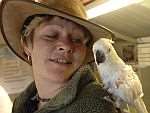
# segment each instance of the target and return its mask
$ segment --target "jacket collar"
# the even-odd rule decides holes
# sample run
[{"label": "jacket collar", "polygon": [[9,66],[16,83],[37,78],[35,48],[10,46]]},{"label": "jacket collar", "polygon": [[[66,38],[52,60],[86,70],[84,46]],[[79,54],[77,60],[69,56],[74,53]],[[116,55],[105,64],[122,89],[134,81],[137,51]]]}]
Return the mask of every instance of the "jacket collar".
[{"label": "jacket collar", "polygon": [[[83,87],[90,82],[95,80],[93,76],[92,75],[93,72],[92,71],[89,67],[89,65],[78,70],[72,77],[68,82],[65,88],[58,94],[54,97],[40,109],[35,112],[36,113],[45,113],[47,111],[51,111],[59,109],[62,107],[63,107],[72,102],[76,96],[79,91],[80,93],[81,88]],[[37,90],[35,84],[35,82],[34,82],[29,85],[29,86],[18,98],[18,100],[21,100],[18,106],[19,106],[18,109],[20,112],[17,113],[23,112],[21,113],[31,113],[37,109],[37,106],[36,106],[38,102],[35,95],[37,94]]]}]

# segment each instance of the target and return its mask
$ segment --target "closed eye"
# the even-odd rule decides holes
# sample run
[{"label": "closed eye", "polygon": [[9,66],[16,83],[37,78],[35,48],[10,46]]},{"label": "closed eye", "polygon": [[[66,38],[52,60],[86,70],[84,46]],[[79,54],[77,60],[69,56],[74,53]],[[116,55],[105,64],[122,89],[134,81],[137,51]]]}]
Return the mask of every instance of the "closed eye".
[{"label": "closed eye", "polygon": [[57,35],[56,34],[54,35],[44,35],[43,39],[44,38],[46,40],[51,40],[49,41],[57,39]]},{"label": "closed eye", "polygon": [[82,40],[79,38],[73,38],[72,41],[74,43],[82,43]]},{"label": "closed eye", "polygon": [[86,45],[86,44],[88,41],[89,40],[85,38],[78,36],[80,37],[74,37],[70,40],[74,43],[77,44],[81,44]]}]

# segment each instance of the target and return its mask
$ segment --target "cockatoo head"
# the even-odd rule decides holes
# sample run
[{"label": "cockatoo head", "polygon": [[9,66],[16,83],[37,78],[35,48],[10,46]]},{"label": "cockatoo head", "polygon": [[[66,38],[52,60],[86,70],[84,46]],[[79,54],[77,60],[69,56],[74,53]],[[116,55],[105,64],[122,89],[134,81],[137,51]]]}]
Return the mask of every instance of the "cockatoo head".
[{"label": "cockatoo head", "polygon": [[111,54],[114,53],[115,50],[114,49],[112,45],[112,43],[113,43],[115,42],[109,39],[104,38],[100,38],[99,40],[94,43],[93,47],[93,51],[96,64],[99,65],[100,63],[104,63]]}]

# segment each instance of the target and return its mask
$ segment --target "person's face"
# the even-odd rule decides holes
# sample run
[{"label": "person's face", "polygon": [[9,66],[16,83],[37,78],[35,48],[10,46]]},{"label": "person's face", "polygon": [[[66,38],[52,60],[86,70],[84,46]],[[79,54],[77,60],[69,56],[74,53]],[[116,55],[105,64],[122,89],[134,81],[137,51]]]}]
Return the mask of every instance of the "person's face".
[{"label": "person's face", "polygon": [[69,78],[76,69],[82,64],[84,60],[86,55],[86,51],[87,47],[86,46],[83,42],[85,42],[86,38],[83,29],[82,30],[81,27],[74,23],[64,19],[58,17],[54,17],[53,19],[48,22],[40,24],[40,26],[35,29],[33,39],[33,44],[31,52],[32,62],[34,77],[36,77],[36,73],[38,75],[43,75],[42,78],[44,77],[44,78],[52,80],[54,82],[63,82],[69,79]]}]

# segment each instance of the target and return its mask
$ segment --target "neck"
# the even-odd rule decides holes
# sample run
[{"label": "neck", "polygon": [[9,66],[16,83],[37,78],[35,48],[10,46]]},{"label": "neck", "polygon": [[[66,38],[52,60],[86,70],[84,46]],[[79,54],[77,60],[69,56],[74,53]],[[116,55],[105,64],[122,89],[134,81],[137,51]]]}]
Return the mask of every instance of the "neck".
[{"label": "neck", "polygon": [[58,83],[52,82],[48,79],[40,78],[39,81],[36,77],[35,79],[35,82],[39,97],[44,99],[48,99],[53,97],[59,93],[63,88],[65,85],[65,83]]}]

